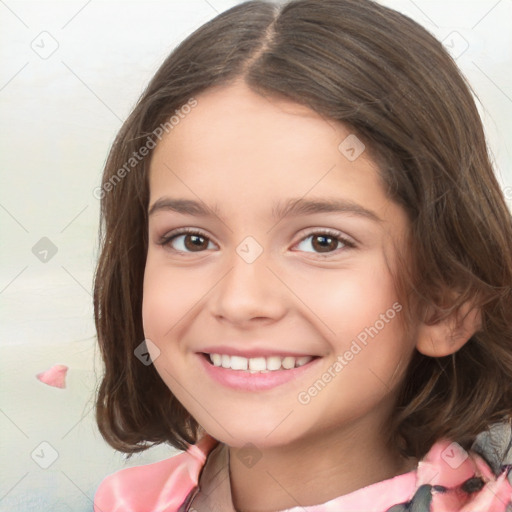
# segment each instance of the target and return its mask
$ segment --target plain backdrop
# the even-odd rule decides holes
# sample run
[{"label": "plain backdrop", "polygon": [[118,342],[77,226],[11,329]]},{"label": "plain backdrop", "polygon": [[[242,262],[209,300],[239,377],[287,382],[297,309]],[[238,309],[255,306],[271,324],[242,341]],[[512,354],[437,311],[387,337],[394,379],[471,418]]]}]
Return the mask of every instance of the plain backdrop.
[{"label": "plain backdrop", "polygon": [[[118,129],[161,62],[177,44],[207,20],[240,2],[224,0],[111,1],[101,0],[39,2],[0,0],[0,341],[1,345],[0,426],[0,511],[91,511],[94,492],[103,477],[122,467],[153,462],[178,453],[168,446],[158,446],[128,461],[103,441],[94,422],[93,394],[102,370],[96,346],[92,304],[92,280],[98,248],[97,239],[99,202],[92,193],[99,183],[106,155]],[[511,152],[512,148],[512,0],[451,1],[447,0],[388,0],[381,2],[412,17],[449,46],[476,93],[499,180],[508,199],[512,200]],[[34,377],[57,363],[69,366],[66,389],[46,386]]]}]

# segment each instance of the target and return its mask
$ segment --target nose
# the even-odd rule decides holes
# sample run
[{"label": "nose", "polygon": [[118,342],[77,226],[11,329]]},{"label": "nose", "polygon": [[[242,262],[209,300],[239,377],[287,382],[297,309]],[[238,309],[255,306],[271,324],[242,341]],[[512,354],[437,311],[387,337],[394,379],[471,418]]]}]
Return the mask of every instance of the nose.
[{"label": "nose", "polygon": [[264,251],[260,256],[253,261],[247,260],[234,250],[233,255],[229,260],[227,269],[216,286],[212,290],[209,301],[211,314],[217,318],[238,325],[242,325],[258,320],[258,322],[266,321],[270,323],[279,319],[286,314],[287,302],[286,294],[287,288],[277,276],[277,272],[269,266],[269,259]]}]

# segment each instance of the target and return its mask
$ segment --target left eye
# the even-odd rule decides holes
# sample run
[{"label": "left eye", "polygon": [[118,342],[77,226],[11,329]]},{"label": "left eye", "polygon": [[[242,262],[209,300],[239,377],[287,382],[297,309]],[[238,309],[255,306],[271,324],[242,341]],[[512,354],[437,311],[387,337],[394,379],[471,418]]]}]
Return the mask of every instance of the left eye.
[{"label": "left eye", "polygon": [[[174,252],[201,252],[208,248],[209,237],[199,231],[191,229],[183,229],[179,231],[162,237],[158,244],[164,246],[169,246]],[[324,231],[309,233],[306,237],[302,238],[298,245],[306,242],[307,240],[312,239],[311,247],[320,254],[333,252],[341,246],[345,248],[355,248],[355,243],[336,232]],[[182,237],[181,247],[177,248],[172,244]]]},{"label": "left eye", "polygon": [[318,232],[312,233],[302,239],[301,243],[305,243],[307,240],[312,239],[311,245],[314,249],[318,249],[319,253],[330,253],[337,249],[340,243],[343,247],[354,248],[355,244],[340,234],[335,232],[325,231],[327,232]]}]

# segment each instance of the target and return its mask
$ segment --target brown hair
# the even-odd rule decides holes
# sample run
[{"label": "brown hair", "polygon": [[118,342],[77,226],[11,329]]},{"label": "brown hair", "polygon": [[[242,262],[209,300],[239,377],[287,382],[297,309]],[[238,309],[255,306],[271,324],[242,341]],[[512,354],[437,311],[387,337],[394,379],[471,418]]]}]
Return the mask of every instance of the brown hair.
[{"label": "brown hair", "polygon": [[[327,119],[342,122],[362,139],[379,166],[386,193],[407,211],[410,221],[408,254],[399,255],[406,261],[395,278],[403,296],[407,322],[411,326],[424,319],[433,323],[476,297],[482,309],[482,326],[461,349],[451,356],[432,358],[415,351],[399,391],[390,427],[390,438],[404,454],[420,458],[439,437],[447,436],[467,448],[478,433],[497,421],[510,418],[512,405],[512,219],[490,163],[482,125],[469,86],[442,44],[415,22],[400,13],[368,0],[293,0],[278,6],[267,1],[248,1],[223,12],[190,35],[164,61],[119,132],[108,157],[103,177],[100,236],[101,251],[94,282],[95,322],[105,369],[96,400],[96,419],[102,436],[115,449],[131,454],[166,441],[182,451],[197,441],[199,426],[163,382],[153,365],[145,366],[133,353],[144,338],[141,309],[143,279],[147,246],[148,175],[151,152],[112,186],[113,178],[152,133],[188,100],[209,88],[242,79],[258,94],[289,99],[307,106]],[[457,294],[452,304],[447,301],[447,290]],[[435,312],[434,318],[426,319],[427,306]]]}]

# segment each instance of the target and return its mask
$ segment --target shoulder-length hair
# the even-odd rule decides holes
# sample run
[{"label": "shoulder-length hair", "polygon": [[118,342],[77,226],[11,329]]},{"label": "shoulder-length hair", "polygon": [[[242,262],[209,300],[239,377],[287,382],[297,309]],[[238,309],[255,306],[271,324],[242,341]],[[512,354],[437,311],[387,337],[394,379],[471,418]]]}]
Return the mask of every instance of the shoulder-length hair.
[{"label": "shoulder-length hair", "polygon": [[[435,322],[458,310],[465,301],[478,299],[482,314],[482,327],[453,355],[434,359],[415,351],[400,388],[389,428],[389,438],[405,455],[421,458],[438,438],[445,436],[468,448],[477,434],[495,422],[510,418],[512,405],[512,218],[490,162],[483,127],[469,86],[443,45],[418,24],[402,14],[368,0],[293,0],[280,5],[261,0],[243,2],[208,21],[177,46],[161,65],[116,137],[106,163],[101,186],[100,253],[94,281],[94,312],[99,345],[105,368],[96,399],[96,420],[103,438],[115,449],[131,454],[166,441],[181,451],[196,442],[201,428],[165,385],[153,365],[145,366],[133,353],[144,339],[141,308],[147,243],[148,173],[151,155],[160,133],[192,98],[209,88],[243,80],[256,92],[269,97],[289,99],[306,106],[329,119],[344,123],[362,140],[378,164],[382,183],[388,196],[402,206],[409,216],[408,253],[395,276],[409,326],[421,321]],[[447,290],[457,294],[452,303],[447,302]],[[429,321],[424,314],[433,308],[435,315]]]}]

